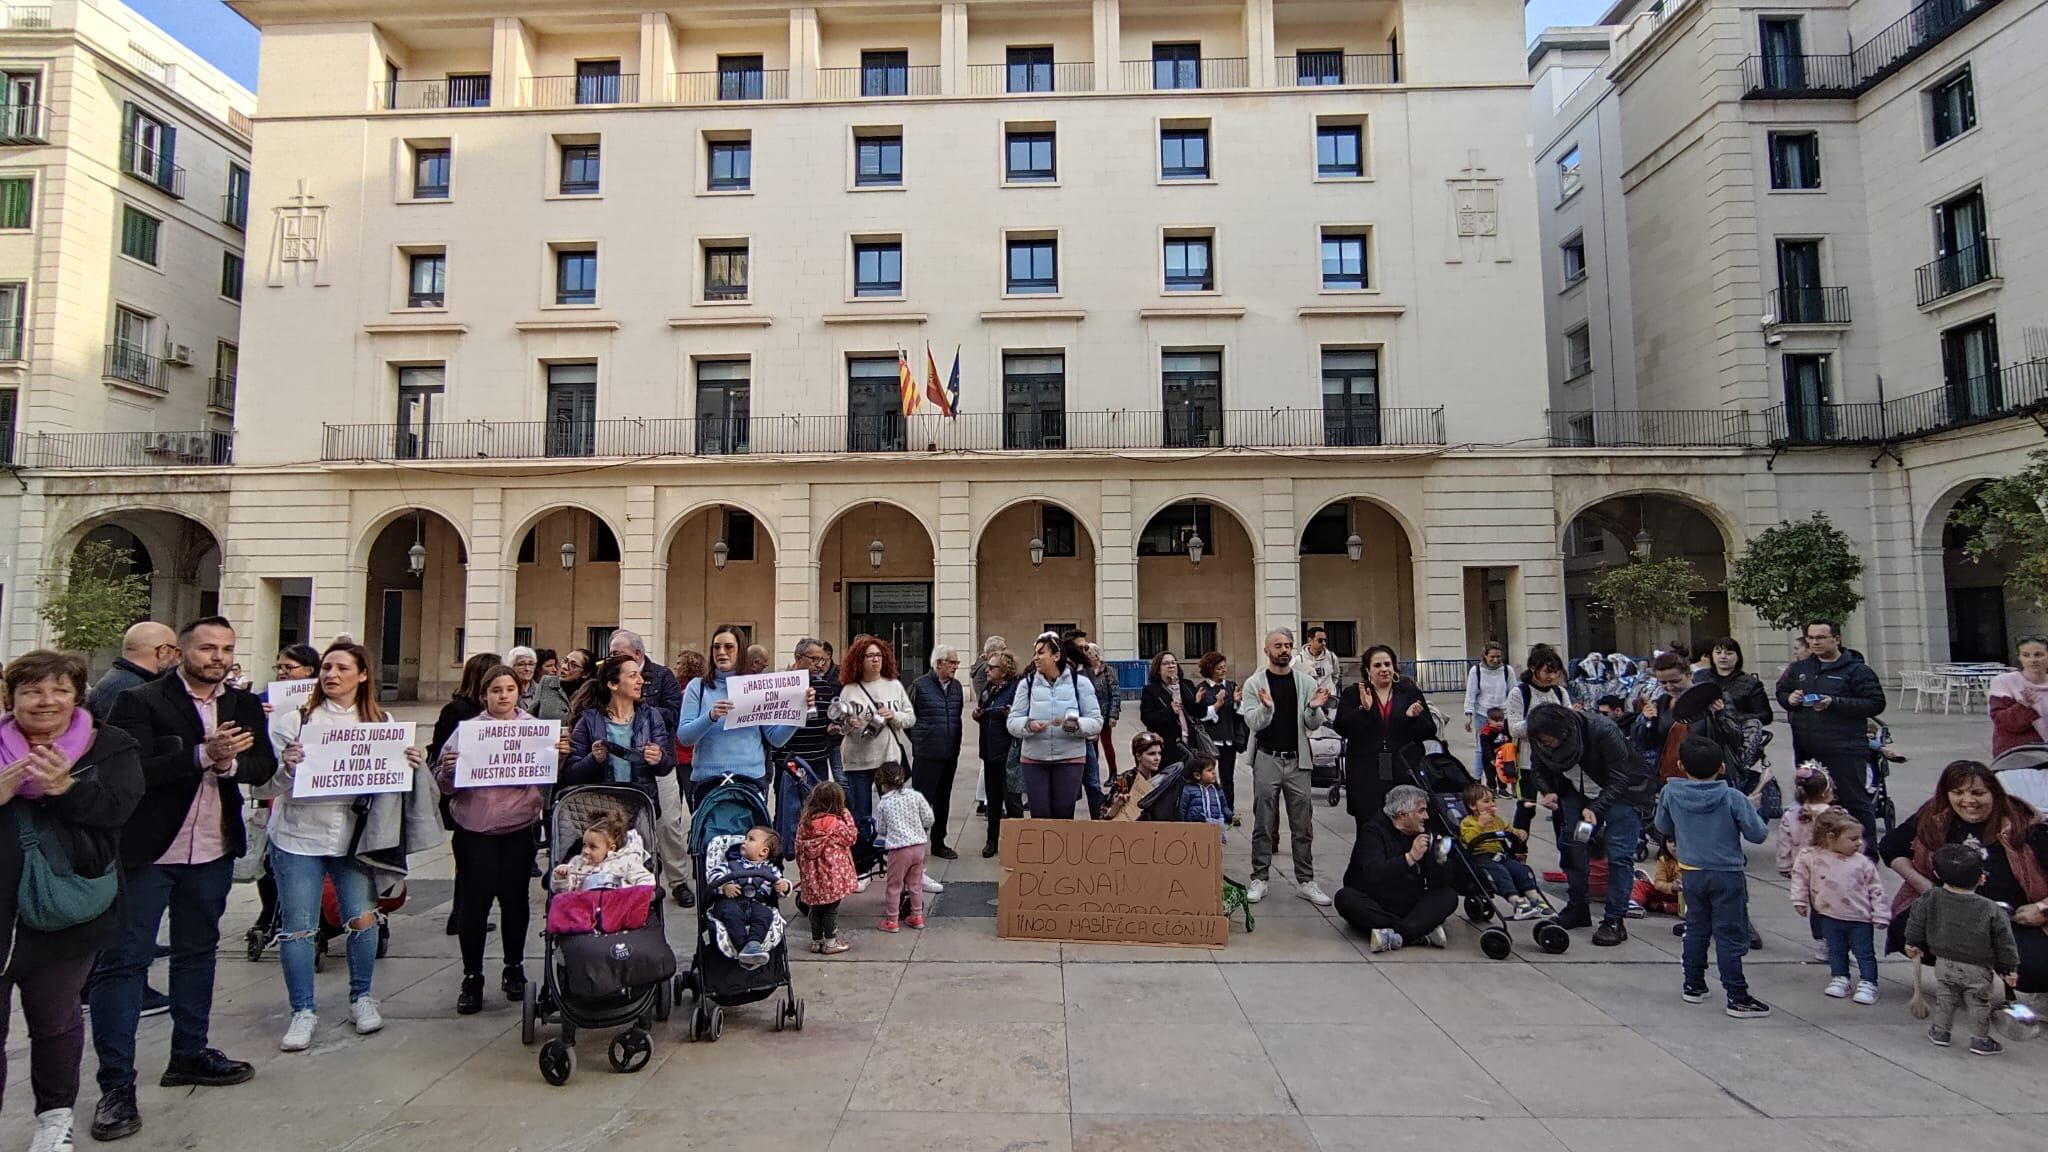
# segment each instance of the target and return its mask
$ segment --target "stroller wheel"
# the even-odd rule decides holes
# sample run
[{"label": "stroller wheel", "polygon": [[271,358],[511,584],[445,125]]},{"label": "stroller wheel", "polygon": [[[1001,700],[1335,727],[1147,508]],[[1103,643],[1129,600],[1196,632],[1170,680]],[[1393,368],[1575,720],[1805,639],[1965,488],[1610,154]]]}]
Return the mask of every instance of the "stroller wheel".
[{"label": "stroller wheel", "polygon": [[390,938],[389,921],[380,921],[378,931],[378,941],[375,955],[377,959],[383,959],[387,956]]},{"label": "stroller wheel", "polygon": [[1538,922],[1533,932],[1533,937],[1541,950],[1548,954],[1556,955],[1565,953],[1570,945],[1570,934],[1553,919],[1546,919]]},{"label": "stroller wheel", "polygon": [[641,1028],[635,1027],[626,1030],[615,1036],[608,1047],[608,1060],[613,1071],[624,1074],[634,1073],[644,1068],[651,1059],[652,1046],[648,1033]]},{"label": "stroller wheel", "polygon": [[795,1031],[802,1031],[804,1026],[805,1002],[801,997],[793,997],[793,1019],[792,1026]]},{"label": "stroller wheel", "polygon": [[316,948],[314,958],[314,969],[316,973],[324,972],[327,958],[327,942],[324,938],[316,940]]},{"label": "stroller wheel", "polygon": [[1480,936],[1480,944],[1482,953],[1492,960],[1504,960],[1512,953],[1512,941],[1506,930],[1495,926],[1485,929]]},{"label": "stroller wheel", "polygon": [[672,1011],[672,986],[667,982],[662,982],[655,988],[654,1018],[656,1022],[665,1022],[670,1019]]},{"label": "stroller wheel", "polygon": [[525,985],[521,1006],[521,1043],[530,1047],[535,1041],[538,1019],[538,981],[529,980]]},{"label": "stroller wheel", "polygon": [[1327,804],[1332,807],[1337,806],[1341,800],[1341,785],[1333,785],[1329,787],[1327,795]]},{"label": "stroller wheel", "polygon": [[1464,910],[1467,918],[1474,923],[1487,923],[1494,919],[1496,911],[1492,901],[1483,897],[1469,896],[1464,899]]},{"label": "stroller wheel", "polygon": [[270,939],[270,933],[266,932],[261,924],[251,926],[246,935],[246,946],[247,960],[252,963],[260,962]]},{"label": "stroller wheel", "polygon": [[573,1075],[575,1064],[574,1050],[560,1040],[551,1040],[542,1046],[537,1060],[544,1080],[552,1086],[563,1086]]}]

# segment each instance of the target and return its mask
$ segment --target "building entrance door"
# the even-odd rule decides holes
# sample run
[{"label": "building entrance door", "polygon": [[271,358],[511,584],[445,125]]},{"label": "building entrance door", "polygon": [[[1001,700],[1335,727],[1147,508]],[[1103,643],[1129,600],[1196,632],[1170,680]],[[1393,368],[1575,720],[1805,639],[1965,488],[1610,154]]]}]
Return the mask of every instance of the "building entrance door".
[{"label": "building entrance door", "polygon": [[853,582],[848,589],[848,645],[854,635],[870,634],[887,641],[895,651],[901,679],[906,683],[927,671],[933,632],[932,583],[919,581]]}]

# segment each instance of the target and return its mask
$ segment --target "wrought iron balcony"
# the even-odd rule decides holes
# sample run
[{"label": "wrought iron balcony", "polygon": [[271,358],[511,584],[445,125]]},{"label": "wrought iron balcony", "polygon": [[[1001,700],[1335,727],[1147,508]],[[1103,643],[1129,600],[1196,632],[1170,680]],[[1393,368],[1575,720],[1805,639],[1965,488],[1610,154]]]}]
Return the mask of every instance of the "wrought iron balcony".
[{"label": "wrought iron balcony", "polygon": [[1276,83],[1281,87],[1394,84],[1399,82],[1399,57],[1394,54],[1348,54],[1337,52],[1300,52],[1276,57]]},{"label": "wrought iron balcony", "polygon": [[1853,56],[1846,54],[1804,55],[1777,54],[1749,56],[1742,64],[1745,95],[1750,98],[1784,99],[1815,98],[1833,99],[1853,95],[1856,86]]},{"label": "wrought iron balcony", "polygon": [[1593,410],[1548,412],[1550,446],[1565,448],[1697,447],[1705,448],[1741,448],[1762,446],[1764,438],[1755,413],[1738,409],[1676,410]]},{"label": "wrought iron balcony", "polygon": [[1095,86],[1093,62],[973,64],[968,67],[969,92],[974,95],[1063,93],[1093,91]]},{"label": "wrought iron balcony", "polygon": [[116,343],[105,346],[103,374],[106,379],[118,381],[159,393],[168,393],[168,386],[165,380],[165,361],[130,345]]},{"label": "wrought iron balcony", "polygon": [[1766,309],[1782,325],[1844,325],[1851,322],[1847,287],[1815,287],[1781,286],[1766,294]]},{"label": "wrought iron balcony", "polygon": [[1122,86],[1125,91],[1215,89],[1240,88],[1248,85],[1248,59],[1234,58],[1167,59],[1123,61]]},{"label": "wrought iron balcony", "polygon": [[1996,240],[1986,238],[1934,260],[1916,270],[1916,298],[1918,306],[1924,306],[1997,278]]},{"label": "wrought iron balcony", "polygon": [[892,66],[867,66],[821,68],[817,70],[817,96],[821,99],[848,99],[905,96],[933,96],[941,93],[941,69],[940,65]]},{"label": "wrought iron balcony", "polygon": [[1942,386],[1883,401],[1776,406],[1764,413],[1771,447],[1814,447],[1895,443],[2007,417],[2048,414],[2048,358],[2034,358],[1974,377],[1959,377]]},{"label": "wrought iron balcony", "polygon": [[372,84],[372,106],[377,109],[402,111],[485,108],[492,105],[492,83],[489,74],[450,76],[438,79],[403,80]]},{"label": "wrought iron balcony", "polygon": [[233,432],[203,430],[100,433],[24,433],[18,439],[15,462],[28,469],[112,470],[116,469],[225,466],[232,463]]},{"label": "wrought iron balcony", "polygon": [[532,76],[522,81],[522,106],[532,108],[552,108],[613,105],[635,103],[638,99],[638,75],[622,73],[605,75]]},{"label": "wrought iron balcony", "polygon": [[785,69],[730,68],[717,71],[674,73],[671,77],[671,100],[681,104],[711,104],[725,102],[781,101],[789,97],[789,72]]},{"label": "wrought iron balcony", "polygon": [[232,414],[236,406],[237,374],[232,372],[217,372],[210,379],[208,405],[210,409],[220,412]]},{"label": "wrought iron balcony", "polygon": [[1896,72],[1996,4],[1999,0],[1927,0],[1846,54],[1830,55],[1767,54],[1750,56],[1741,63],[1745,99],[1845,98],[1859,95]]},{"label": "wrought iron balcony", "polygon": [[124,134],[121,144],[121,167],[124,172],[138,177],[154,185],[176,199],[185,199],[186,170],[172,162],[169,156]]}]

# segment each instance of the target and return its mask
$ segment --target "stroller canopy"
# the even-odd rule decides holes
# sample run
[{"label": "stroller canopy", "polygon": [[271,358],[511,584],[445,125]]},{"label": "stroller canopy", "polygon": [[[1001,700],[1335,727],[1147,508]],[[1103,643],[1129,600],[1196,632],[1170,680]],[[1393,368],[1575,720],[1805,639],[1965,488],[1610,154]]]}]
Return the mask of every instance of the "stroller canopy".
[{"label": "stroller canopy", "polygon": [[1993,760],[1990,766],[2009,795],[2022,799],[2039,811],[2048,811],[2048,744],[2033,744],[2011,748]]},{"label": "stroller canopy", "polygon": [[690,848],[692,855],[702,862],[711,840],[728,835],[743,836],[751,827],[773,825],[765,796],[755,784],[728,777],[705,795],[692,814]]}]

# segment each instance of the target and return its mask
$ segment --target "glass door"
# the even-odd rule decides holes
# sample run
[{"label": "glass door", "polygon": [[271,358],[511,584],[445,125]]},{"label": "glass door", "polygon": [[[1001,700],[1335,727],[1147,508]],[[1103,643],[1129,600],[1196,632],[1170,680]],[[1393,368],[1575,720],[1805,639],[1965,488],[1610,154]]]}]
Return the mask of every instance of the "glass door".
[{"label": "glass door", "polygon": [[906,444],[906,421],[903,414],[897,360],[893,358],[865,358],[849,360],[848,436],[847,450],[851,452],[903,452]]},{"label": "glass door", "polygon": [[697,364],[697,381],[698,453],[703,454],[745,454],[748,450],[750,403],[749,361],[707,361]]},{"label": "glass door", "polygon": [[1950,421],[1981,419],[1996,414],[2002,406],[1995,317],[1986,317],[1978,321],[1945,331],[1942,336],[1943,365],[1949,402]]},{"label": "glass door", "polygon": [[907,682],[929,670],[928,659],[933,636],[932,583],[917,581],[851,583],[848,588],[848,632],[839,649],[844,652],[854,636],[865,634],[882,638],[893,647],[899,666],[899,677]]},{"label": "glass door", "polygon": [[1163,446],[1170,448],[1221,447],[1223,418],[1220,385],[1220,353],[1169,353],[1162,357],[1162,405],[1164,421]]},{"label": "glass door", "polygon": [[1823,355],[1789,354],[1783,358],[1788,439],[1795,443],[1813,444],[1826,442],[1832,436],[1833,422],[1827,387],[1827,357]]},{"label": "glass door", "polygon": [[1759,20],[1759,34],[1765,87],[1780,91],[1804,89],[1804,66],[1800,22],[1798,18],[1766,17]]},{"label": "glass door", "polygon": [[596,364],[591,364],[549,365],[547,404],[547,454],[554,456],[590,456],[595,454]]},{"label": "glass door", "polygon": [[1377,352],[1373,350],[1333,351],[1323,352],[1322,377],[1325,443],[1331,447],[1357,447],[1378,445],[1382,441],[1377,379]]}]

